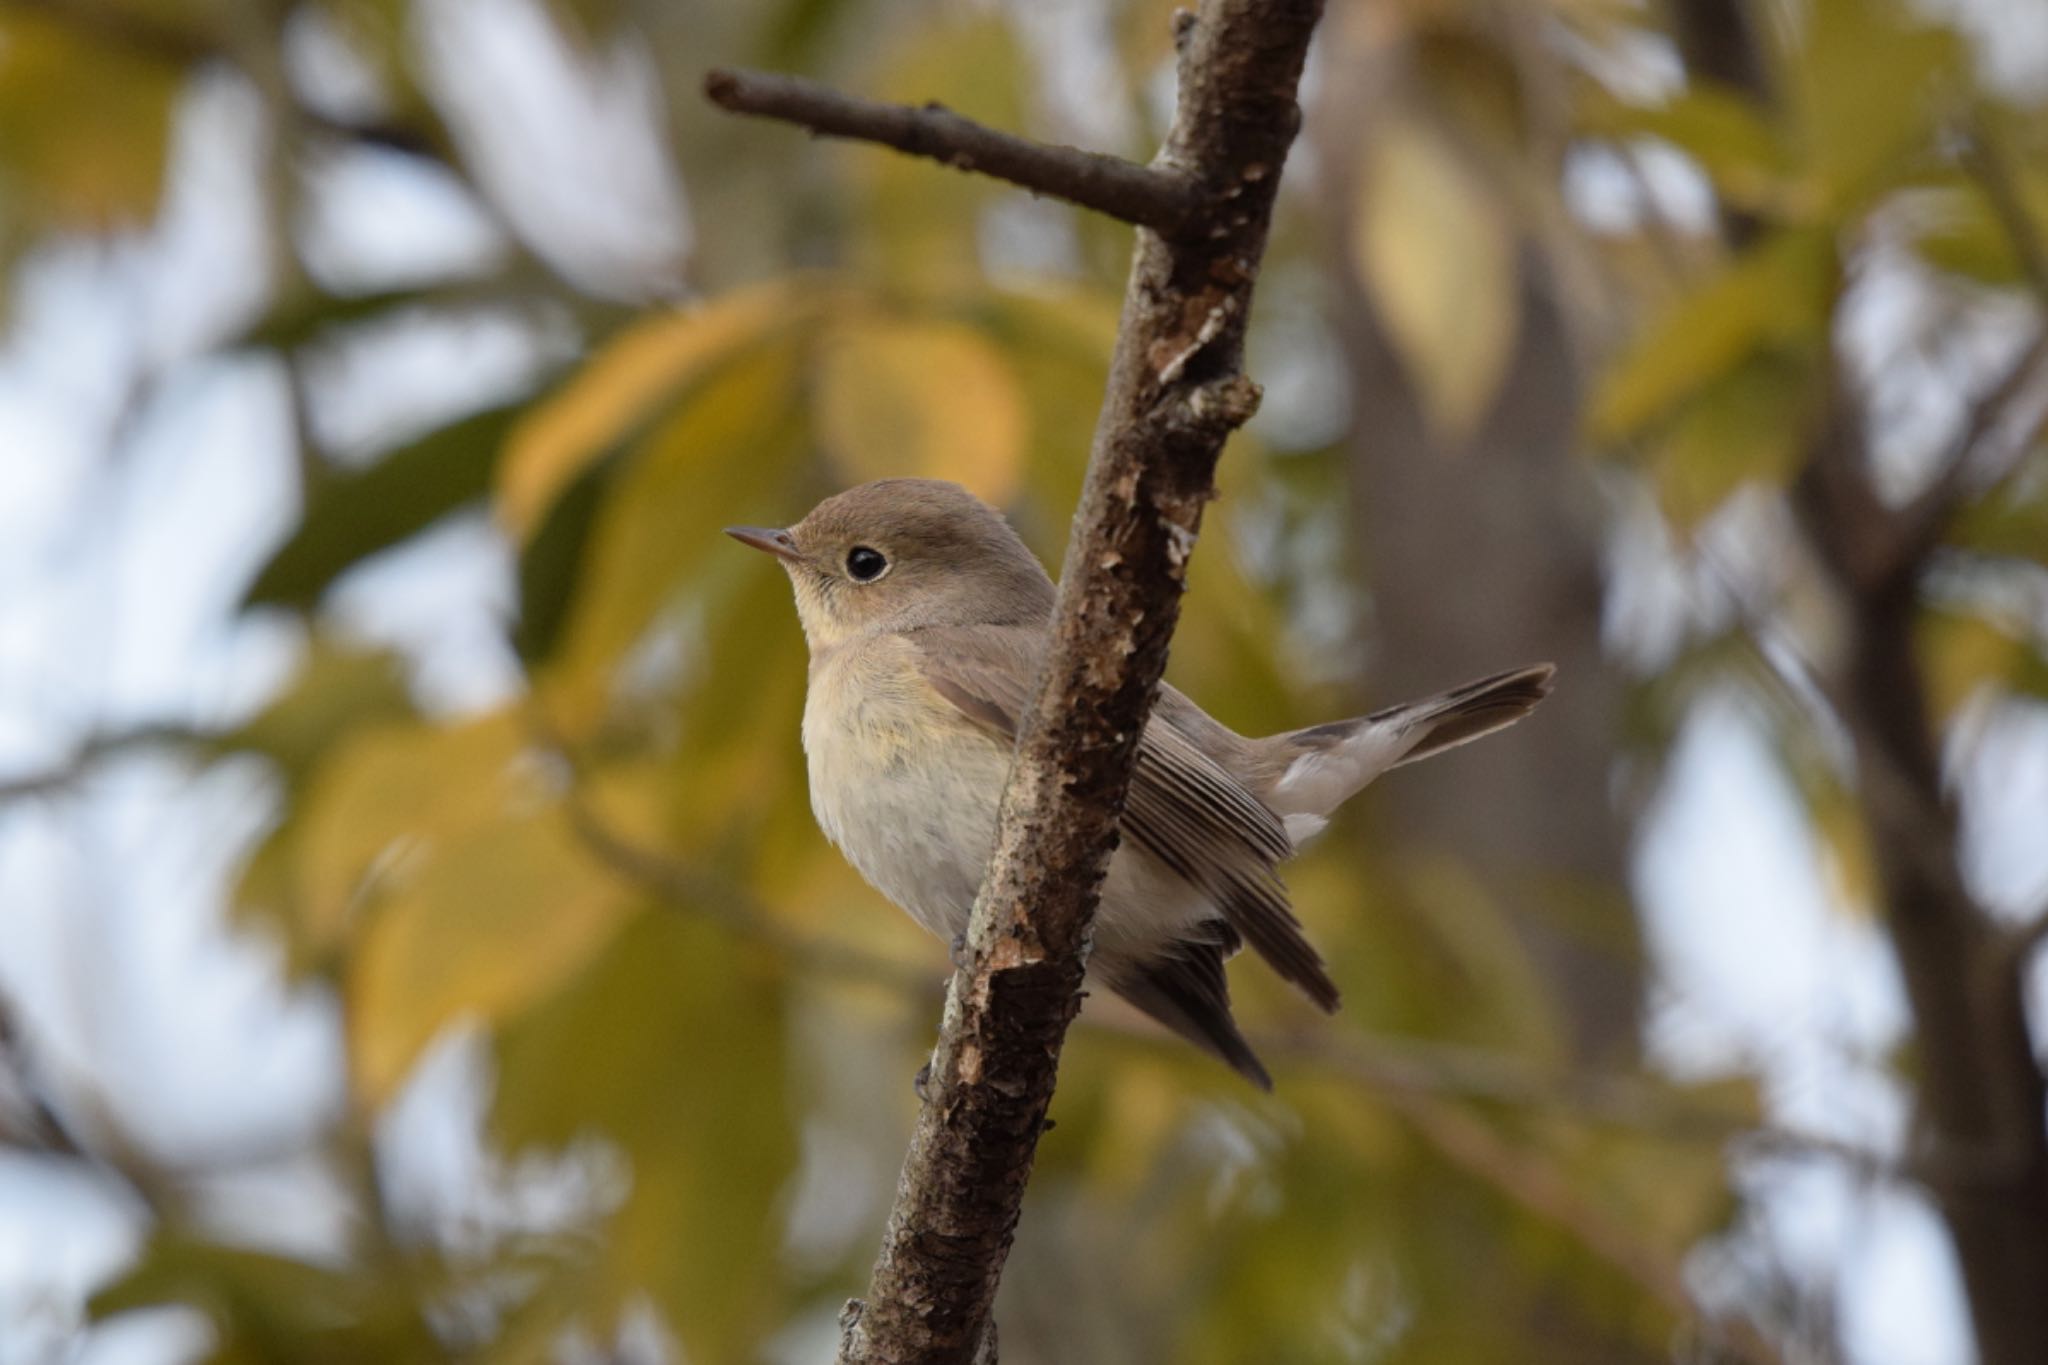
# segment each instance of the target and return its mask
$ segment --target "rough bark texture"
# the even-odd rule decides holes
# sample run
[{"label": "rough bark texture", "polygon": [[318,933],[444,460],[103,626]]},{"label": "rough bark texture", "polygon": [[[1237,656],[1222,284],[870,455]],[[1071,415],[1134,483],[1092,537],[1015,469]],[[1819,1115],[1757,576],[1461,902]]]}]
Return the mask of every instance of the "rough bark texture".
[{"label": "rough bark texture", "polygon": [[[1181,87],[1175,124],[1150,173],[1163,184],[1193,186],[1188,213],[1141,230],[1083,497],[1067,550],[1046,672],[1023,719],[992,861],[975,908],[966,952],[951,984],[927,1090],[866,1300],[847,1307],[841,1362],[960,1362],[995,1358],[987,1322],[1052,1094],[1061,1041],[1078,1008],[1089,933],[1142,727],[1162,674],[1187,567],[1224,439],[1253,413],[1259,390],[1241,371],[1245,323],[1282,165],[1300,122],[1297,87],[1320,0],[1206,0],[1198,14],[1177,16]],[[916,150],[950,161],[941,129]],[[1057,193],[1043,176],[1019,182]]]}]

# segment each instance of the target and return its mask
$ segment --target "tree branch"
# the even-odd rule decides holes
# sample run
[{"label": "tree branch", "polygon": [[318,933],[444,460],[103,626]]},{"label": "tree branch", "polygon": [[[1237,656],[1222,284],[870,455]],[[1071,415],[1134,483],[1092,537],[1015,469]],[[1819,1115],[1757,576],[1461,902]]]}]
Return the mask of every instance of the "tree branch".
[{"label": "tree branch", "polygon": [[87,737],[66,760],[48,769],[0,776],[0,808],[17,801],[58,795],[73,788],[101,763],[138,752],[160,749],[203,754],[220,737],[179,725],[163,724]]},{"label": "tree branch", "polygon": [[2030,396],[2048,369],[2048,327],[2041,327],[2019,351],[2003,372],[1975,399],[1945,451],[1940,465],[1929,485],[1901,508],[1894,519],[1897,530],[1892,555],[1903,565],[1916,565],[1936,547],[1957,510],[2007,477],[2020,462],[2048,419],[2048,406],[2034,412],[2024,431],[2012,433],[2004,445],[2006,458],[2002,465],[1987,467],[1979,453],[2007,423],[2022,400]]},{"label": "tree branch", "polygon": [[[1301,1074],[1342,1079],[1378,1100],[1406,1094],[1446,1102],[1479,1102],[1567,1119],[1578,1125],[1606,1126],[1673,1143],[1732,1145],[1763,1155],[1838,1161],[1861,1178],[1929,1183],[1969,1175],[1910,1167],[1883,1151],[1796,1129],[1758,1126],[1726,1109],[1695,1103],[1635,1074],[1540,1066],[1521,1056],[1472,1046],[1354,1030],[1336,1036],[1326,1031],[1255,1032],[1247,1036],[1258,1054]],[[747,940],[766,946],[801,970],[885,989],[913,1002],[929,1002],[943,989],[936,974],[849,943],[797,933],[780,924],[772,910],[741,887],[653,846],[634,841],[609,824],[579,785],[565,797],[566,814],[587,850],[619,876],[671,908],[702,916]],[[1084,1021],[1093,1032],[1174,1051],[1183,1045],[1154,1024],[1130,1013],[1110,1011]],[[2013,936],[2016,954],[2048,934],[2048,918]]]},{"label": "tree branch", "polygon": [[[1059,1049],[1079,1003],[1088,938],[1143,725],[1161,676],[1191,553],[1224,439],[1254,411],[1259,390],[1241,371],[1245,324],[1281,166],[1299,124],[1296,90],[1320,0],[1206,0],[1199,16],[1180,21],[1180,107],[1158,164],[1179,168],[1203,192],[1171,213],[1148,191],[1128,216],[1172,227],[1172,238],[1141,230],[1079,513],[1067,552],[1045,671],[1023,718],[991,863],[974,909],[966,951],[951,983],[925,1104],[916,1125],[866,1303],[849,1305],[841,1362],[960,1362],[994,1357],[986,1325],[1055,1083]],[[1042,179],[1032,186],[1091,203],[1087,180]],[[1074,157],[1037,154],[1039,168]],[[734,87],[714,77],[713,98]]]},{"label": "tree branch", "polygon": [[754,71],[721,69],[708,72],[703,86],[708,99],[731,112],[775,119],[806,127],[816,135],[870,142],[1004,181],[1170,235],[1186,225],[1196,206],[1196,187],[1182,176],[1115,157],[1061,145],[1046,144],[992,129],[934,103],[917,108],[855,97],[802,78]]},{"label": "tree branch", "polygon": [[1858,793],[1876,857],[1881,899],[1915,1024],[1922,1163],[1934,1169],[1967,1169],[1969,1179],[1929,1182],[1956,1245],[1979,1352],[1985,1365],[2014,1365],[2037,1360],[2048,1330],[2048,1192],[2048,1089],[2033,1048],[2025,1001],[2024,965],[1970,892],[1962,875],[1957,814],[1941,771],[1939,735],[1930,717],[1915,637],[1926,551],[1937,541],[1963,480],[1928,508],[1888,509],[1870,487],[1868,444],[1858,397],[1838,381],[1827,422],[1795,491],[1795,506],[1811,545],[1846,604],[1847,636],[1840,684],[1831,690],[1854,744],[1859,770]]},{"label": "tree branch", "polygon": [[1699,1337],[1749,1365],[1784,1365],[1785,1355],[1751,1322],[1741,1318],[1719,1319],[1705,1311],[1686,1285],[1682,1257],[1585,1195],[1559,1163],[1533,1145],[1516,1143],[1467,1111],[1426,1096],[1396,1092],[1385,1101],[1452,1163],[1532,1214],[1566,1231],[1581,1247],[1652,1298]]},{"label": "tree branch", "polygon": [[587,850],[620,877],[671,905],[707,917],[738,935],[771,948],[797,966],[824,974],[866,981],[927,999],[936,995],[938,976],[850,943],[823,940],[789,931],[766,907],[753,900],[744,889],[683,860],[633,842],[606,822],[580,788],[572,788],[564,802],[572,829]]},{"label": "tree branch", "polygon": [[2048,244],[2027,206],[2007,162],[1990,131],[1980,121],[1961,154],[1964,167],[1978,180],[2003,231],[2007,236],[2026,283],[2043,305],[2048,305]]}]

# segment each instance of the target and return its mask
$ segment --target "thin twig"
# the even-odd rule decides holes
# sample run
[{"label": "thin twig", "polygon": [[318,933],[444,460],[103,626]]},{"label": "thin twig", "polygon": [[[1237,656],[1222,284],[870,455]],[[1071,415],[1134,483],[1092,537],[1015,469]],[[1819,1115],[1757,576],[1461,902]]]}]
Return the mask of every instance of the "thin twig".
[{"label": "thin twig", "polygon": [[11,10],[61,24],[99,41],[107,42],[150,60],[178,66],[196,65],[215,60],[229,60],[221,44],[212,37],[177,23],[158,20],[136,7],[105,3],[101,0],[0,0],[0,12]]},{"label": "thin twig", "polygon": [[2006,445],[2007,458],[2003,466],[1987,466],[1981,455],[1982,447],[2008,422],[2020,401],[2032,395],[2048,369],[2048,325],[2043,325],[2017,353],[2002,372],[1971,404],[1942,458],[1940,467],[1928,486],[1900,509],[1895,517],[1899,529],[1895,554],[1917,560],[1933,550],[1957,509],[2008,477],[2048,421],[2048,405],[2042,405],[2029,422],[2027,431],[2014,433]]},{"label": "thin twig", "polygon": [[158,748],[197,751],[219,738],[177,725],[157,725],[89,737],[65,760],[46,769],[0,777],[0,807],[17,800],[58,795],[84,779],[93,768],[106,761],[139,751]]},{"label": "thin twig", "polygon": [[1704,1310],[1686,1286],[1681,1257],[1637,1231],[1630,1223],[1588,1198],[1552,1157],[1530,1145],[1514,1143],[1472,1114],[1428,1097],[1396,1092],[1387,1102],[1445,1158],[1534,1214],[1566,1231],[1583,1247],[1715,1343],[1751,1365],[1782,1365],[1785,1357],[1775,1344],[1748,1320],[1715,1318]]},{"label": "thin twig", "polygon": [[1980,123],[1962,154],[1963,165],[1980,183],[2020,265],[2022,275],[2042,305],[2048,308],[2048,242],[2025,204],[2010,169],[1989,132]]},{"label": "thin twig", "polygon": [[669,904],[709,918],[736,934],[775,950],[796,966],[824,974],[881,985],[927,1001],[939,998],[940,977],[849,943],[823,940],[791,931],[742,888],[661,851],[638,844],[612,828],[580,791],[572,789],[565,802],[572,829],[590,852],[619,875]]},{"label": "thin twig", "polygon": [[[1739,1144],[1768,1154],[1832,1159],[1871,1177],[1896,1181],[1917,1179],[1915,1172],[1881,1152],[1817,1134],[1745,1122],[1738,1116],[1683,1100],[1641,1076],[1547,1069],[1508,1054],[1476,1047],[1369,1032],[1258,1032],[1250,1037],[1256,1051],[1283,1066],[1342,1079],[1376,1095],[1401,1093],[1538,1110],[1581,1123],[1607,1125],[1665,1141]],[[636,887],[677,908],[706,917],[742,938],[767,946],[800,969],[898,992],[907,999],[928,1001],[938,997],[940,980],[929,972],[849,943],[823,940],[791,930],[744,889],[656,848],[637,843],[607,824],[588,799],[574,792],[567,799],[572,826],[589,851]],[[1182,1046],[1153,1023],[1114,1010],[1087,1014],[1080,1022],[1093,1032],[1171,1048]]]},{"label": "thin twig", "polygon": [[819,135],[874,143],[966,171],[982,174],[1134,224],[1170,234],[1187,224],[1195,201],[1194,187],[1184,177],[1113,156],[1028,139],[987,127],[936,104],[915,107],[867,100],[797,77],[755,71],[719,69],[708,73],[703,87],[708,98],[728,111],[798,124]]}]

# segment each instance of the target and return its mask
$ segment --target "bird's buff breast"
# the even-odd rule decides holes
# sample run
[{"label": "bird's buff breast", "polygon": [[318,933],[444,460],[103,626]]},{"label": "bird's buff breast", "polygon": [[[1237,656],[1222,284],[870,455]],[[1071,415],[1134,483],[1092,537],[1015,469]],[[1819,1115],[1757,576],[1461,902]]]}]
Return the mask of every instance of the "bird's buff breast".
[{"label": "bird's buff breast", "polygon": [[886,637],[837,649],[812,667],[802,726],[813,810],[823,832],[870,884],[936,935],[948,940],[963,932],[994,837],[997,804],[1008,765],[1008,750],[974,727],[924,681],[909,646]]}]

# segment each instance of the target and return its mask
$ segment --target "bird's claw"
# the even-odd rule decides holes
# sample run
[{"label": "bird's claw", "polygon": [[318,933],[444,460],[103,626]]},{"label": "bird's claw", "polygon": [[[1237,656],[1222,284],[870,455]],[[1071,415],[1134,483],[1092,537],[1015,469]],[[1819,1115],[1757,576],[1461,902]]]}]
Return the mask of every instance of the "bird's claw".
[{"label": "bird's claw", "polygon": [[920,1102],[930,1103],[929,1085],[932,1067],[928,1059],[920,1068],[913,1078],[913,1090]]}]

